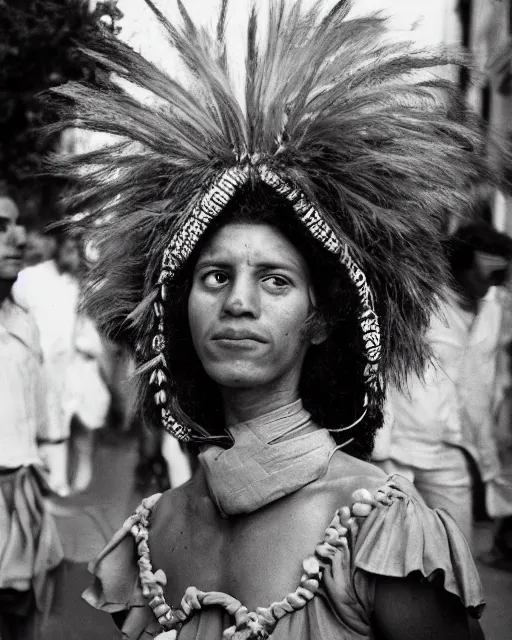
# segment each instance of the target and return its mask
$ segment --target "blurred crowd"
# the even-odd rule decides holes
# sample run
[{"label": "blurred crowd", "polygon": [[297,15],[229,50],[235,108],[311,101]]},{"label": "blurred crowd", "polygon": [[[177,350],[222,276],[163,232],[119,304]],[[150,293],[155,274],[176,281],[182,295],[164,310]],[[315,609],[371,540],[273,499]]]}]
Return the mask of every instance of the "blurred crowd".
[{"label": "blurred crowd", "polygon": [[138,439],[139,461],[136,480],[141,490],[161,490],[183,483],[190,475],[189,460],[176,441],[152,432],[133,412],[130,403],[130,379],[134,368],[132,359],[124,347],[101,336],[93,321],[82,310],[82,278],[85,262],[85,248],[80,238],[68,233],[61,228],[48,231],[27,230],[22,223],[15,196],[6,189],[0,193],[0,613],[0,639],[37,637],[36,631],[51,599],[51,580],[65,556],[48,500],[56,498],[63,501],[87,490],[94,475],[94,454],[99,434],[116,432]]},{"label": "blurred crowd", "polygon": [[480,208],[480,221],[460,227],[447,239],[446,246],[452,281],[439,303],[438,312],[432,317],[428,335],[432,358],[423,372],[410,376],[401,387],[388,390],[385,425],[378,435],[373,455],[375,463],[390,474],[397,473],[413,481],[430,508],[443,508],[450,513],[474,549],[473,533],[475,521],[496,521],[493,547],[480,557],[480,561],[500,569],[512,570],[512,371],[511,364],[512,342],[512,299],[509,287],[510,265],[512,258],[512,238],[484,222],[484,204]]}]

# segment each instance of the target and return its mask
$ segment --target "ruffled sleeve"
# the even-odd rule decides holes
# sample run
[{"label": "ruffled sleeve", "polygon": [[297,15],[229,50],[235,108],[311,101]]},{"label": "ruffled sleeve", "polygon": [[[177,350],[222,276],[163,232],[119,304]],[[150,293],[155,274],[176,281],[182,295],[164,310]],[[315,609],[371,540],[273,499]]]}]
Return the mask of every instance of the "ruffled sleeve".
[{"label": "ruffled sleeve", "polygon": [[124,640],[151,640],[160,627],[147,603],[147,599],[143,596],[138,577],[138,568],[135,542],[130,530],[137,521],[137,516],[132,516],[125,521],[122,528],[116,533],[108,544],[96,559],[90,563],[89,570],[94,576],[93,584],[83,593],[83,598],[93,607],[110,614],[126,611],[127,615],[123,623],[121,631]]},{"label": "ruffled sleeve", "polygon": [[376,506],[362,524],[354,549],[354,579],[357,587],[357,573],[362,571],[371,574],[392,577],[405,577],[418,572],[429,581],[440,580],[446,591],[459,597],[471,616],[479,618],[485,605],[479,575],[466,540],[451,516],[444,509],[429,509],[412,484],[398,475],[392,475],[376,495]]}]

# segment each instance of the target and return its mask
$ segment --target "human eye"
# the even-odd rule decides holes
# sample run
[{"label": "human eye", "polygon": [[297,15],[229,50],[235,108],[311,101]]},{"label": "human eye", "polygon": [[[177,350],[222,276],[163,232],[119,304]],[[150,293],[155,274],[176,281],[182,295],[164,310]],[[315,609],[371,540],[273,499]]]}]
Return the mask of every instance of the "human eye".
[{"label": "human eye", "polygon": [[4,218],[0,218],[0,233],[4,233],[7,231],[9,224],[9,220],[8,220]]},{"label": "human eye", "polygon": [[277,274],[272,274],[263,278],[263,283],[266,289],[273,293],[281,293],[286,291],[290,288],[292,284],[290,280],[284,276]]},{"label": "human eye", "polygon": [[228,277],[226,273],[222,271],[216,270],[212,270],[205,273],[201,278],[203,283],[206,288],[213,289],[217,289],[222,287],[228,282]]}]

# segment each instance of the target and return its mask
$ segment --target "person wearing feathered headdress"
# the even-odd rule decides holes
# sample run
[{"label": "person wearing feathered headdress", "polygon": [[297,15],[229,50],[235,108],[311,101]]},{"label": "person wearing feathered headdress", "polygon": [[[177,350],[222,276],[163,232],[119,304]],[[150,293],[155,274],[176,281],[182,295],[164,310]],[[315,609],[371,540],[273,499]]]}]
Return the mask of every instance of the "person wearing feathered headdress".
[{"label": "person wearing feathered headdress", "polygon": [[256,10],[249,12],[243,100],[233,85],[225,38],[227,2],[223,0],[215,33],[196,26],[180,1],[181,24],[170,23],[149,0],[191,79],[189,84],[164,73],[123,43],[106,37],[88,52],[118,76],[156,96],[159,103],[149,106],[124,87],[97,89],[75,84],[58,90],[76,104],[70,118],[81,128],[122,136],[118,144],[61,162],[82,186],[69,205],[89,214],[81,219],[99,253],[90,275],[89,310],[109,336],[126,341],[136,351],[143,414],[198,452],[198,467],[190,483],[145,500],[91,567],[97,579],[85,596],[91,604],[113,614],[127,639],[151,637],[208,640],[255,638],[468,638],[483,605],[478,576],[463,536],[447,513],[429,510],[412,486],[398,476],[388,477],[367,462],[382,415],[382,400],[387,382],[400,383],[410,370],[420,371],[429,352],[423,335],[447,277],[441,239],[446,213],[465,210],[473,183],[490,173],[482,156],[483,142],[479,125],[457,100],[456,90],[446,81],[418,76],[417,72],[458,61],[456,56],[415,51],[409,43],[385,44],[385,20],[377,15],[351,20],[348,2],[340,1],[329,11],[271,0],[264,38]]}]

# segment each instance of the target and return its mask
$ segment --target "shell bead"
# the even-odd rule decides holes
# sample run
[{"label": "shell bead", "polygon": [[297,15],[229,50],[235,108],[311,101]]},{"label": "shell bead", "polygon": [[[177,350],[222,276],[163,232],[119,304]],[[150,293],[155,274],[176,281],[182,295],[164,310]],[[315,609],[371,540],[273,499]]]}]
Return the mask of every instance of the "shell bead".
[{"label": "shell bead", "polygon": [[316,547],[315,551],[317,555],[324,559],[328,559],[334,557],[337,548],[327,542],[323,542]]},{"label": "shell bead", "polygon": [[310,600],[314,598],[314,593],[302,586],[301,586],[297,588],[295,593],[300,597],[306,600],[306,601]]},{"label": "shell bead", "polygon": [[368,490],[363,488],[364,489],[359,489],[353,492],[352,497],[353,502],[361,502],[366,504],[375,505],[375,500],[372,495]]},{"label": "shell bead", "polygon": [[185,597],[190,605],[193,609],[201,609],[201,605],[199,597],[202,593],[197,588],[193,587],[189,587],[186,591]]},{"label": "shell bead", "polygon": [[175,630],[171,630],[169,631],[165,631],[161,633],[157,636],[156,635],[155,640],[176,640],[177,636],[177,632]]},{"label": "shell bead", "polygon": [[185,596],[181,602],[181,607],[183,611],[187,617],[189,616],[192,610],[192,608]]},{"label": "shell bead", "polygon": [[248,608],[242,605],[239,608],[235,613],[234,616],[235,614],[236,627],[238,628],[246,622],[249,618],[249,613]]},{"label": "shell bead", "polygon": [[296,593],[290,593],[286,598],[287,602],[291,605],[293,609],[297,609],[302,607],[306,604],[306,600],[302,598]]},{"label": "shell bead", "polygon": [[340,536],[340,535],[337,530],[333,527],[328,527],[325,532],[324,535],[324,541],[332,545],[336,546],[339,540]]},{"label": "shell bead", "polygon": [[236,619],[236,623],[235,625],[237,629],[238,630],[242,629],[248,626],[250,619],[249,613],[246,611]]},{"label": "shell bead", "polygon": [[138,548],[138,553],[142,555],[143,554],[149,553],[149,547],[146,540],[141,540],[138,545],[137,550]]},{"label": "shell bead", "polygon": [[151,564],[148,558],[146,557],[141,557],[137,562],[138,565],[141,570],[150,570],[151,568]]},{"label": "shell bead", "polygon": [[303,568],[306,574],[310,577],[315,577],[320,576],[321,572],[321,566],[319,561],[315,556],[311,556],[303,561]]},{"label": "shell bead", "polygon": [[157,369],[156,372],[156,381],[159,386],[161,386],[167,382],[167,377],[165,374],[161,369]]},{"label": "shell bead", "polygon": [[156,607],[162,604],[165,604],[165,600],[163,596],[157,595],[159,596],[155,596],[149,603],[149,605],[154,611],[155,607]]},{"label": "shell bead", "polygon": [[161,618],[161,617],[165,616],[170,609],[169,605],[165,603],[158,605],[152,610],[157,618]]},{"label": "shell bead", "polygon": [[371,504],[369,504],[358,503],[353,506],[353,512],[355,516],[360,517],[365,517],[369,515],[373,508]]},{"label": "shell bead", "polygon": [[270,607],[258,607],[256,609],[256,613],[266,626],[274,626],[276,622],[275,618],[272,614]]},{"label": "shell bead", "polygon": [[139,531],[136,535],[135,538],[137,543],[141,542],[143,540],[147,541],[149,537],[149,536],[148,532],[144,529],[139,529]]},{"label": "shell bead", "polygon": [[311,578],[305,580],[301,582],[301,586],[303,587],[314,594],[318,589],[319,587],[319,581],[316,579]]},{"label": "shell bead", "polygon": [[273,603],[270,608],[273,615],[277,621],[279,620],[288,614],[288,611],[284,609],[284,608],[281,602],[277,602],[279,603]]},{"label": "shell bead", "polygon": [[167,402],[167,395],[165,391],[163,390],[159,390],[154,396],[155,402],[157,406],[164,406]]},{"label": "shell bead", "polygon": [[163,335],[159,333],[157,333],[154,337],[152,343],[152,345],[153,351],[159,354],[163,352],[165,348],[165,339]]}]

